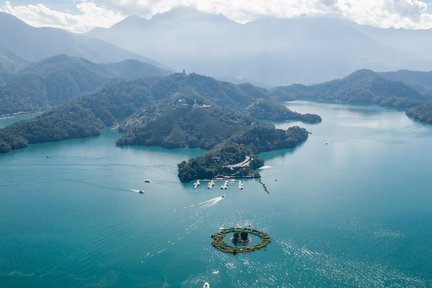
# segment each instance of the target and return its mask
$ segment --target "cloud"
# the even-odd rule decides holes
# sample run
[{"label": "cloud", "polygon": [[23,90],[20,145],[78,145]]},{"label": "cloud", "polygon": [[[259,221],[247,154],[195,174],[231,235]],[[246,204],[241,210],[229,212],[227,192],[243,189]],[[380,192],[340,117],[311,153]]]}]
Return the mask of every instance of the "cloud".
[{"label": "cloud", "polygon": [[329,13],[328,1],[318,0],[305,0],[301,1],[295,0],[237,0],[233,1],[225,0],[208,0],[204,1],[196,0],[143,0],[139,1],[127,0],[119,1],[110,0],[105,1],[106,5],[113,8],[128,14],[139,14],[142,16],[149,17],[158,13],[163,13],[179,6],[192,7],[204,12],[215,13],[222,13],[227,17],[239,22],[246,22],[263,16],[286,17],[291,17],[303,15],[321,15]]},{"label": "cloud", "polygon": [[431,14],[428,11],[428,6],[425,2],[417,0],[364,0],[360,1],[344,0],[339,0],[334,4],[336,12],[346,18],[361,24],[367,24],[378,27],[384,28],[388,28],[392,27],[397,28],[410,28],[425,29],[432,28]]},{"label": "cloud", "polygon": [[265,16],[269,16],[281,18],[287,18],[304,15],[313,16],[323,16],[327,15],[345,18],[361,24],[366,24],[383,28],[393,27],[398,28],[408,28],[421,29],[432,28],[432,14],[426,0],[85,0],[74,4],[77,12],[73,13],[55,10],[42,4],[20,5],[12,5],[10,1],[6,1],[0,8],[0,10],[14,15],[34,26],[48,26],[66,29],[77,32],[87,31],[94,27],[108,27],[121,20],[128,15],[139,15],[148,18],[156,14],[166,12],[178,6],[185,6],[195,8],[201,11],[212,13],[222,13],[227,17],[241,23],[247,22]]},{"label": "cloud", "polygon": [[38,27],[52,27],[59,28],[75,32],[85,32],[95,27],[109,27],[125,18],[125,16],[120,12],[107,9],[90,2],[80,2],[74,5],[77,11],[77,14],[63,12],[52,9],[42,4],[18,5],[14,6],[8,1],[0,6],[0,11],[14,15],[30,25]]},{"label": "cloud", "polygon": [[119,1],[111,0],[107,0],[103,3],[111,8],[122,12],[126,14],[138,14],[148,18],[155,14],[165,12],[177,6],[185,6],[192,7],[205,12],[214,13],[221,13],[234,20],[242,23],[256,19],[263,16],[270,16],[282,18],[287,18],[304,15],[312,16],[323,15],[328,15],[346,18],[361,24],[367,24],[378,27],[385,28],[393,27],[398,28],[414,28],[421,29],[432,28],[432,15],[426,0],[312,0],[200,0],[123,0]]}]

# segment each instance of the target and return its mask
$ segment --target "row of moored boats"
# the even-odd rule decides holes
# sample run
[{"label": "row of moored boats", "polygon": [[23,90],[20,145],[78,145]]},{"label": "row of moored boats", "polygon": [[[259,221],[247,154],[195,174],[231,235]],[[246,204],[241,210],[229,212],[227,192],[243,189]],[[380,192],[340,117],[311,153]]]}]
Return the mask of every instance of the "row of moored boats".
[{"label": "row of moored boats", "polygon": [[[223,185],[220,186],[221,191],[222,190],[226,190],[228,188],[230,180],[225,180],[223,184]],[[213,180],[209,180],[208,183],[207,187],[208,189],[212,189],[215,185],[215,181]],[[194,189],[196,189],[200,186],[201,182],[200,180],[196,180],[193,184],[194,185]],[[244,182],[240,180],[238,182],[238,188],[241,190],[243,190],[244,186]]]}]

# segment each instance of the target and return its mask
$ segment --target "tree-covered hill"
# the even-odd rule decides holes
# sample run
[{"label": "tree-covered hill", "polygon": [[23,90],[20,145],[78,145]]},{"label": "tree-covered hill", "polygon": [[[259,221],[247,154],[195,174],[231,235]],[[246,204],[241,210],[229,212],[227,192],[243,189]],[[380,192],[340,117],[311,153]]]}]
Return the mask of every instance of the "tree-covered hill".
[{"label": "tree-covered hill", "polygon": [[[275,110],[275,114],[285,112],[277,120],[300,120],[304,115],[292,112],[282,105],[274,103],[268,98],[263,99],[247,93],[238,86],[227,82],[221,82],[211,78],[194,74],[174,74],[166,77],[148,78],[122,82],[105,88],[98,92],[83,96],[70,103],[22,123],[18,123],[0,130],[3,134],[8,136],[1,140],[7,144],[2,147],[17,147],[12,143],[7,143],[11,139],[26,139],[25,143],[31,144],[37,142],[55,141],[77,137],[87,137],[95,134],[93,130],[88,128],[101,129],[100,123],[105,127],[116,125],[121,125],[121,130],[125,132],[123,138],[119,140],[118,144],[160,145],[174,147],[183,147],[190,146],[208,149],[216,143],[225,139],[235,131],[243,128],[260,119],[264,119]],[[47,130],[57,131],[66,130],[76,127],[83,126],[81,135],[72,135],[59,133],[60,136],[52,136],[51,132],[36,139],[29,134],[32,129],[27,128],[42,126]],[[55,119],[63,119],[65,114],[75,114],[76,108],[82,113],[90,114],[85,117],[67,117],[68,121],[55,121]],[[265,101],[270,104],[263,110],[248,110],[255,102]],[[314,117],[320,120],[319,115]],[[2,151],[7,152],[9,148]]]},{"label": "tree-covered hill", "polygon": [[429,102],[418,106],[407,109],[406,113],[408,117],[412,118],[419,121],[430,124],[432,124],[432,102]]},{"label": "tree-covered hill", "polygon": [[184,147],[197,147],[209,149],[249,126],[253,125],[254,121],[238,112],[232,110],[228,110],[215,106],[197,104],[195,105],[181,105],[171,108],[167,108],[171,111],[154,111],[144,110],[133,117],[137,120],[131,127],[127,129],[122,138],[117,141],[117,145],[135,145],[160,146],[169,148]]},{"label": "tree-covered hill", "polygon": [[368,105],[373,104],[387,107],[402,108],[410,107],[421,104],[429,98],[421,94],[414,89],[398,81],[394,81],[385,79],[375,72],[368,70],[359,70],[342,79],[335,80],[316,85],[306,86],[298,84],[284,87],[279,87],[272,89],[272,93],[277,99],[282,101],[297,100],[305,100],[329,102]]},{"label": "tree-covered hill", "polygon": [[168,75],[169,72],[149,64],[131,60],[118,63],[108,64],[97,64],[81,58],[62,55],[58,55],[30,65],[8,79],[5,84],[0,89],[0,116],[10,114],[21,112],[27,112],[42,111],[59,105],[77,97],[84,93],[94,92],[106,85],[118,82],[122,79],[130,79],[148,76],[161,76]]},{"label": "tree-covered hill", "polygon": [[[262,166],[264,162],[257,154],[268,151],[291,148],[296,146],[307,140],[308,136],[308,132],[303,128],[295,127],[291,127],[286,130],[276,129],[272,126],[263,126],[262,125],[249,127],[226,140],[208,151],[203,155],[190,160],[181,162],[178,166],[179,170],[178,175],[180,180],[184,182],[190,181],[196,179],[208,179],[225,176],[234,177],[259,177],[259,174],[253,171]],[[246,163],[241,165],[237,163]],[[247,162],[248,158],[251,161]]]},{"label": "tree-covered hill", "polygon": [[[14,149],[21,148],[33,143],[45,142],[98,135],[104,127],[119,125],[124,135],[116,144],[121,145],[148,145],[168,147],[198,147],[218,153],[226,153],[222,150],[212,150],[216,147],[229,147],[233,145],[240,145],[242,155],[251,154],[255,160],[246,168],[234,171],[236,175],[248,176],[255,164],[263,162],[255,154],[265,151],[292,147],[307,139],[307,134],[305,130],[300,133],[281,131],[271,125],[263,126],[259,125],[259,120],[273,120],[272,115],[279,120],[304,120],[310,123],[310,116],[316,121],[321,121],[318,115],[304,115],[290,111],[284,106],[274,103],[265,91],[248,85],[240,86],[195,74],[174,74],[166,77],[146,78],[122,82],[105,88],[98,92],[83,96],[71,102],[33,119],[17,123],[0,130],[0,152],[7,152]],[[226,160],[216,163],[232,163],[238,160],[229,154],[216,156]],[[185,176],[182,181],[191,177]]]}]

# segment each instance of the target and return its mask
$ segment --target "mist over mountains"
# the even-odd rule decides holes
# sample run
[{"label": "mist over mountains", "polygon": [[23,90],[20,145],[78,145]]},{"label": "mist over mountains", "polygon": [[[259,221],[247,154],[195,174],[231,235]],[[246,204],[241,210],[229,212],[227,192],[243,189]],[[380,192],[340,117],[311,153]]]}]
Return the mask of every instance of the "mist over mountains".
[{"label": "mist over mountains", "polygon": [[81,34],[71,33],[60,29],[50,28],[36,28],[26,24],[17,18],[9,14],[0,12],[0,74],[16,72],[27,64],[39,61],[48,57],[60,54],[65,54],[71,56],[81,57],[99,63],[104,63],[117,62],[128,59],[134,59],[153,64],[156,64],[153,60],[101,40],[87,37]]},{"label": "mist over mountains", "polygon": [[87,36],[98,38],[154,59],[179,71],[183,69],[189,71],[237,82],[249,82],[270,87],[295,83],[312,84],[342,77],[356,70],[367,68],[376,71],[389,71],[402,69],[419,70],[432,70],[432,59],[427,47],[432,47],[432,30],[382,29],[360,25],[343,19],[302,17],[287,19],[263,18],[243,25],[228,19],[222,15],[209,14],[188,8],[177,8],[166,13],[157,15],[148,20],[137,16],[131,16],[110,28],[97,28],[89,32]]}]

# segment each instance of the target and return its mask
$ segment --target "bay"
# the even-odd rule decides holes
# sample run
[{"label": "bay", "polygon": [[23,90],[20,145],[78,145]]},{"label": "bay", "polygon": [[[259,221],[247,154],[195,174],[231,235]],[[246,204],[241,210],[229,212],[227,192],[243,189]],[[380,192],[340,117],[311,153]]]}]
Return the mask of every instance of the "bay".
[{"label": "bay", "polygon": [[[114,147],[119,132],[106,130],[98,137],[35,145],[0,156],[0,287],[201,287],[206,280],[214,287],[432,287],[432,208],[432,179],[429,174],[432,169],[432,128],[408,119],[403,112],[379,108],[299,102],[290,102],[287,106],[295,111],[320,114],[324,120],[321,124],[277,123],[277,127],[286,128],[294,124],[305,127],[312,133],[307,141],[297,149],[263,153],[267,168],[260,171],[268,194],[257,180],[245,181],[245,190],[238,190],[233,182],[227,190],[209,189],[203,184],[195,191],[191,183],[183,184],[177,180],[177,163],[204,152],[198,149],[178,149],[170,150],[154,147]],[[265,249],[242,255],[225,254],[211,247],[210,235],[225,227],[250,225],[269,234],[274,241]]]}]

